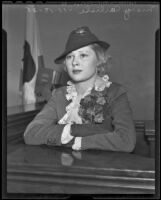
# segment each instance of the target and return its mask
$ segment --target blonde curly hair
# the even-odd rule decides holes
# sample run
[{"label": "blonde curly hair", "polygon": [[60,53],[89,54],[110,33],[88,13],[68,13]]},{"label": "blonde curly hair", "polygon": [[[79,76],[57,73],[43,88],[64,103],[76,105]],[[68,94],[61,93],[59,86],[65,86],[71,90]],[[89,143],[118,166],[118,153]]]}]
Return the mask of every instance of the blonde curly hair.
[{"label": "blonde curly hair", "polygon": [[106,50],[99,45],[100,44],[95,43],[90,45],[89,45],[94,51],[95,52],[97,57],[99,61],[99,64],[97,66],[97,74],[101,77],[105,75],[106,74],[108,74],[109,66],[109,61],[111,58],[111,56],[107,54],[107,50]]}]

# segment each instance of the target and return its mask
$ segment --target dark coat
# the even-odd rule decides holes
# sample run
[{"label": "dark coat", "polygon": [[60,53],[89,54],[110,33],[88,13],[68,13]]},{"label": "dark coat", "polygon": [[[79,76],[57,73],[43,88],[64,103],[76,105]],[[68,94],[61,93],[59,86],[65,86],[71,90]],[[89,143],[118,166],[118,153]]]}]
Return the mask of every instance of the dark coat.
[{"label": "dark coat", "polygon": [[[107,94],[109,98],[108,107],[104,122],[101,124],[73,124],[71,127],[73,136],[82,136],[82,143],[81,150],[90,149],[98,149],[114,151],[131,152],[135,148],[136,140],[136,135],[134,123],[132,116],[132,111],[129,104],[126,92],[122,85],[113,82],[107,90]],[[24,140],[26,144],[37,145],[43,144],[59,146],[61,145],[61,136],[64,126],[57,123],[63,117],[66,112],[66,107],[70,102],[65,98],[66,92],[66,87],[61,87],[55,91],[49,101],[28,126],[24,134]],[[66,145],[71,147],[73,140]]]}]

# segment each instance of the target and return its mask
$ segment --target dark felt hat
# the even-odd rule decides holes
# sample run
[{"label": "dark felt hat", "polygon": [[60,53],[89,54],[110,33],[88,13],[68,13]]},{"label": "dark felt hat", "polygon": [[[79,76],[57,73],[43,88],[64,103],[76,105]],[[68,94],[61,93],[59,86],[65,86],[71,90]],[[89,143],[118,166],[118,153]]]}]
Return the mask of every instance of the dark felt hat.
[{"label": "dark felt hat", "polygon": [[101,41],[93,34],[87,26],[85,26],[83,27],[77,28],[77,29],[71,32],[71,34],[70,34],[65,47],[65,50],[62,55],[55,59],[55,63],[57,64],[61,64],[66,56],[68,54],[73,51],[85,46],[95,43],[99,44],[102,47],[107,50],[108,49],[110,45],[107,42]]}]

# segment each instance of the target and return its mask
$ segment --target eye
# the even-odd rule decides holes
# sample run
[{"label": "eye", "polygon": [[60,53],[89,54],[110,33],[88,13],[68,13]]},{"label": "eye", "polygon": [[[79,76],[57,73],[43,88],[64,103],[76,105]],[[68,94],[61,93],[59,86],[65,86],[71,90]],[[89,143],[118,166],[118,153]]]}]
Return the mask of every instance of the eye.
[{"label": "eye", "polygon": [[83,53],[79,55],[81,56],[79,57],[83,58],[88,57],[88,55]]},{"label": "eye", "polygon": [[66,56],[66,60],[68,60],[72,58],[72,54],[71,56],[70,54]]}]

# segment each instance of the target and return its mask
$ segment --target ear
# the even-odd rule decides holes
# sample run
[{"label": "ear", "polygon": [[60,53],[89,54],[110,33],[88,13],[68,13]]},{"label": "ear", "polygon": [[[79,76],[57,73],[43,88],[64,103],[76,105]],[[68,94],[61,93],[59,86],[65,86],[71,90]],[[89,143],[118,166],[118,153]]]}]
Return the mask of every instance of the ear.
[{"label": "ear", "polygon": [[97,59],[97,63],[96,67],[99,68],[102,63],[100,59]]}]

